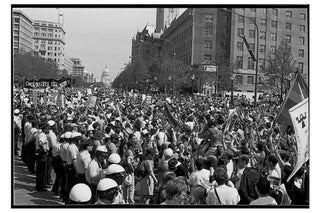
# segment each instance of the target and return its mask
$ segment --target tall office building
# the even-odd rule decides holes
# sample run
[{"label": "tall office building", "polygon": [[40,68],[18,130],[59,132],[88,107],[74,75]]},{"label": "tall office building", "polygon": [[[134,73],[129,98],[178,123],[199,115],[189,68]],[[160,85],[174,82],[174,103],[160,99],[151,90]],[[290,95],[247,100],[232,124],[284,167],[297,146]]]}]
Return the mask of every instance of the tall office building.
[{"label": "tall office building", "polygon": [[69,57],[65,56],[63,65],[63,69],[65,69],[67,71],[68,75],[72,75],[73,69],[73,63],[71,59]]},{"label": "tall office building", "polygon": [[33,30],[32,19],[30,18],[20,10],[13,10],[12,16],[12,20],[13,28],[12,26],[13,31],[12,36],[13,34],[13,51],[14,53],[23,52],[32,52],[33,48]]},{"label": "tall office building", "polygon": [[156,15],[156,32],[159,33],[165,31],[170,25],[172,21],[179,17],[180,13],[180,9],[178,8],[157,8]]},{"label": "tall office building", "polygon": [[[202,67],[201,70],[212,70],[214,74],[208,75],[207,82],[202,82],[212,85],[217,77],[225,78],[230,80],[232,73],[235,77],[236,90],[246,92],[254,92],[255,63],[249,54],[243,42],[242,36],[245,36],[251,49],[256,53],[257,30],[253,22],[243,16],[251,17],[257,23],[259,30],[259,78],[261,81],[263,68],[267,60],[268,53],[274,52],[282,40],[286,40],[291,45],[294,60],[296,60],[299,69],[304,75],[306,81],[308,77],[308,25],[307,21],[308,13],[307,8],[227,8],[241,14],[241,16],[225,11],[220,8],[189,8],[175,20],[170,25],[160,36],[162,40],[156,41],[160,44],[165,46],[165,49],[171,57],[175,54],[175,59],[182,62],[187,65],[191,65],[195,67]],[[219,72],[219,76],[215,75],[218,67]]]},{"label": "tall office building", "polygon": [[84,76],[84,69],[85,67],[81,64],[81,60],[78,58],[70,58],[70,59],[73,63],[73,69],[72,74],[73,76],[77,76],[83,78]]},{"label": "tall office building", "polygon": [[59,70],[64,69],[65,47],[65,30],[61,24],[59,23],[44,21],[38,20],[33,21],[34,31],[34,37],[33,35],[34,43],[34,50],[43,58],[49,61],[56,62]]}]

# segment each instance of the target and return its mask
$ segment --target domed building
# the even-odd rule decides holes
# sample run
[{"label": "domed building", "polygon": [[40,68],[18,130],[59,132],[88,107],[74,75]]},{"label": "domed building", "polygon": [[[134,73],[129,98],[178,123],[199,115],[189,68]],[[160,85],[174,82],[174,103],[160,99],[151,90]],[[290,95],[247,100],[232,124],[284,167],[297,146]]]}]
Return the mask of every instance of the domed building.
[{"label": "domed building", "polygon": [[102,73],[101,78],[101,82],[106,85],[109,85],[111,81],[110,73],[106,65],[105,66],[105,67]]}]

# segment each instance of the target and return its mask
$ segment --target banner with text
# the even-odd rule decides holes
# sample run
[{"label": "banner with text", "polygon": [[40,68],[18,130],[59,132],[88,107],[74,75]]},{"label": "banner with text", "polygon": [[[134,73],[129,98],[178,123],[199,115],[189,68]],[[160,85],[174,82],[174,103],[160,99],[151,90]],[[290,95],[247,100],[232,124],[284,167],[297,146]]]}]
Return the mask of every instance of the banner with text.
[{"label": "banner with text", "polygon": [[290,176],[289,176],[287,181],[289,181],[294,175],[309,158],[309,119],[308,102],[308,98],[293,107],[289,109],[289,113],[291,117],[294,128],[297,141],[297,161],[293,171]]}]

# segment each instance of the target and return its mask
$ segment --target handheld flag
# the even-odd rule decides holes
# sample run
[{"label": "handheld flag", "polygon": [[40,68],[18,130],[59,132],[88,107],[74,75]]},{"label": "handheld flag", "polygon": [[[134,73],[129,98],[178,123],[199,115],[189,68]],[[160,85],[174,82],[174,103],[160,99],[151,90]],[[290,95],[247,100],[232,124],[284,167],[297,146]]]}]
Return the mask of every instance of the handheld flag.
[{"label": "handheld flag", "polygon": [[308,87],[299,73],[297,73],[296,77],[281,107],[278,115],[276,119],[277,122],[285,126],[289,125],[293,125],[289,114],[289,109],[296,105],[302,101],[308,98],[309,94]]},{"label": "handheld flag", "polygon": [[289,111],[292,121],[294,128],[297,141],[297,161],[295,166],[290,176],[289,176],[287,181],[289,181],[293,176],[309,158],[309,121],[308,98],[306,99],[290,109],[289,110]]}]

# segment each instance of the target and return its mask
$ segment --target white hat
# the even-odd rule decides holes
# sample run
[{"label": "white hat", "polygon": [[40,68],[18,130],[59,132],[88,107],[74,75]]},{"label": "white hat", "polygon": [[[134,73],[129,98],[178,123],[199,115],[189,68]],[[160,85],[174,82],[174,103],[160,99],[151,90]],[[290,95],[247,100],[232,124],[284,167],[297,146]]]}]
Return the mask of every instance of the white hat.
[{"label": "white hat", "polygon": [[114,153],[110,155],[108,159],[108,162],[117,164],[120,163],[121,159],[119,155],[120,154]]},{"label": "white hat", "polygon": [[89,125],[87,131],[93,131],[94,129],[92,125]]},{"label": "white hat", "polygon": [[68,139],[71,138],[72,134],[72,132],[68,131],[64,133],[64,138]]},{"label": "white hat", "polygon": [[105,174],[108,175],[114,174],[116,173],[120,173],[125,171],[123,167],[121,165],[117,164],[111,164],[106,170]]},{"label": "white hat", "polygon": [[173,155],[173,150],[170,148],[168,148],[164,150],[163,155],[165,156],[172,157]]},{"label": "white hat", "polygon": [[97,191],[105,191],[112,188],[118,187],[118,186],[117,182],[112,179],[108,178],[103,178],[105,179],[101,179],[98,184],[97,187]]},{"label": "white hat", "polygon": [[103,152],[107,153],[107,148],[104,146],[98,146],[96,150],[97,151]]},{"label": "white hat", "polygon": [[71,138],[75,138],[81,136],[82,134],[78,132],[72,132],[71,137]]},{"label": "white hat", "polygon": [[77,183],[79,184],[74,185],[71,190],[69,196],[70,200],[74,201],[75,202],[88,202],[91,198],[92,195],[91,190],[88,185],[81,183]]},{"label": "white hat", "polygon": [[20,112],[20,110],[19,109],[15,109],[14,112],[14,114],[19,114]]},{"label": "white hat", "polygon": [[55,122],[53,120],[49,120],[48,123],[49,126],[51,126],[55,125]]}]

